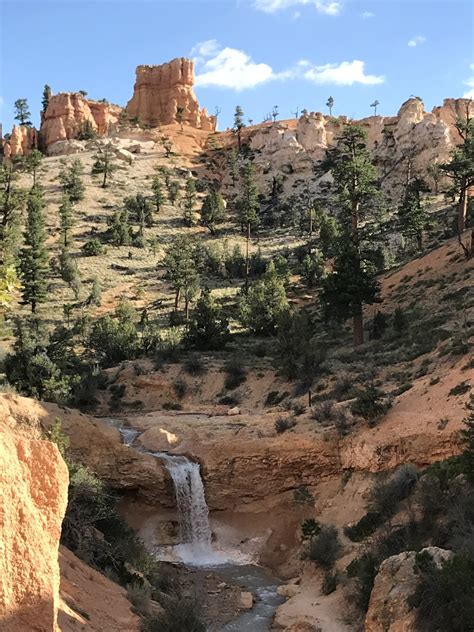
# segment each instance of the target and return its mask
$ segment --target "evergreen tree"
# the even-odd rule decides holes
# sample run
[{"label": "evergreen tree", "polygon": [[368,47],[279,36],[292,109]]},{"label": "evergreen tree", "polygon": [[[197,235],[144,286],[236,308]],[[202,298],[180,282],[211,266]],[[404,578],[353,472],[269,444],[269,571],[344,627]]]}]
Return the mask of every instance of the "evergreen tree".
[{"label": "evergreen tree", "polygon": [[246,228],[246,264],[245,285],[247,291],[248,285],[250,269],[250,263],[249,250],[251,234],[252,230],[258,226],[258,212],[259,208],[258,193],[254,180],[252,163],[247,161],[242,165],[241,172],[241,188],[239,197],[236,204],[238,213],[238,219],[242,229]]},{"label": "evergreen tree", "polygon": [[78,140],[86,141],[95,139],[97,136],[97,132],[92,121],[89,118],[83,121],[79,130],[77,133],[76,138]]},{"label": "evergreen tree", "polygon": [[61,237],[61,243],[63,248],[67,249],[69,245],[70,241],[70,232],[74,224],[74,219],[73,206],[70,199],[67,195],[63,195],[63,196],[59,210],[60,227]]},{"label": "evergreen tree", "polygon": [[233,147],[230,154],[230,172],[232,180],[232,186],[235,188],[238,176],[238,156],[236,151]]},{"label": "evergreen tree", "polygon": [[11,265],[17,265],[22,235],[22,225],[21,216],[27,195],[25,191],[16,187],[15,184],[17,177],[14,171],[13,164],[8,164],[4,163],[0,165],[0,265],[6,266]]},{"label": "evergreen tree", "polygon": [[76,262],[71,256],[67,249],[63,248],[60,253],[59,258],[59,272],[62,279],[72,290],[74,293],[75,299],[78,300],[81,288],[81,279],[79,269]]},{"label": "evergreen tree", "polygon": [[469,195],[469,190],[474,184],[474,120],[470,115],[470,110],[471,102],[469,101],[466,106],[466,115],[464,120],[457,120],[456,127],[462,139],[463,143],[451,151],[451,160],[447,163],[440,164],[439,167],[442,172],[451,179],[452,185],[450,193],[457,198],[457,228],[458,240],[467,258],[471,257],[474,244],[471,236],[471,245],[463,243],[463,233],[466,227]]},{"label": "evergreen tree", "polygon": [[334,148],[330,149],[322,166],[323,170],[330,170],[333,176],[339,211],[339,221],[341,228],[333,271],[324,281],[322,297],[326,314],[332,318],[342,320],[352,316],[354,344],[359,345],[364,341],[363,326],[363,304],[371,304],[377,300],[379,290],[375,275],[376,271],[368,252],[364,247],[364,241],[370,228],[370,220],[374,220],[380,216],[380,192],[376,178],[376,171],[366,144],[367,137],[365,131],[356,125],[348,124],[344,129]]},{"label": "evergreen tree", "polygon": [[102,183],[101,185],[103,189],[107,186],[107,179],[118,169],[118,165],[115,162],[115,157],[113,151],[107,147],[97,153],[91,171],[92,175],[103,175]]},{"label": "evergreen tree", "polygon": [[474,483],[474,395],[467,406],[470,411],[469,415],[464,421],[464,427],[461,431],[461,435],[464,445],[463,459],[465,464],[464,468],[466,476],[471,483]]},{"label": "evergreen tree", "polygon": [[339,235],[340,228],[336,219],[324,213],[321,213],[319,221],[319,243],[322,252],[325,258],[329,258],[333,257],[335,253],[335,249]]},{"label": "evergreen tree", "polygon": [[321,250],[316,249],[309,253],[305,256],[302,263],[301,280],[310,288],[314,287],[320,283],[324,275],[324,260]]},{"label": "evergreen tree", "polygon": [[24,240],[25,245],[21,254],[21,276],[23,301],[31,306],[31,310],[35,314],[38,304],[46,301],[47,293],[48,254],[45,246],[46,236],[43,213],[44,205],[43,195],[39,187],[35,187],[30,192],[27,203],[27,219]]},{"label": "evergreen tree", "polygon": [[43,159],[43,155],[38,149],[33,149],[30,153],[25,160],[25,165],[26,171],[32,175],[33,179],[33,188],[37,183],[37,172],[40,166]]},{"label": "evergreen tree", "polygon": [[244,113],[241,107],[238,104],[235,109],[234,118],[234,131],[237,135],[238,147],[238,153],[240,154],[242,149],[241,134],[241,130],[245,127],[244,118]]},{"label": "evergreen tree", "polygon": [[196,200],[196,189],[195,182],[193,178],[188,178],[186,182],[185,191],[183,202],[183,217],[185,225],[189,227],[193,225],[195,217],[194,212],[194,208]]},{"label": "evergreen tree", "polygon": [[98,278],[99,277],[94,277],[90,293],[86,303],[96,306],[100,306],[101,302],[102,292],[102,287]]},{"label": "evergreen tree", "polygon": [[16,268],[12,265],[4,265],[0,267],[0,328],[3,323],[5,316],[10,310],[13,303],[16,299],[16,296],[21,288],[21,284],[17,276]]},{"label": "evergreen tree", "polygon": [[138,224],[139,230],[139,236],[143,239],[145,226],[150,227],[153,225],[153,214],[152,205],[149,199],[142,194],[139,193],[134,196],[130,196],[124,199],[124,208],[131,216],[134,221]]},{"label": "evergreen tree", "polygon": [[164,202],[164,195],[162,191],[161,181],[158,175],[153,178],[152,184],[153,200],[155,204],[156,208],[156,212],[159,213]]},{"label": "evergreen tree", "polygon": [[112,217],[108,220],[110,241],[113,245],[118,246],[130,245],[132,241],[132,230],[129,221],[129,215],[127,210],[122,210],[114,213]]},{"label": "evergreen tree", "polygon": [[329,115],[332,116],[332,109],[334,105],[334,100],[332,96],[330,96],[327,101],[326,103],[326,107],[328,107],[329,111]]},{"label": "evergreen tree", "polygon": [[204,288],[193,312],[189,326],[187,337],[189,344],[199,350],[219,350],[224,348],[229,338],[229,331],[228,320],[223,317],[221,310],[216,304],[208,288]]},{"label": "evergreen tree", "polygon": [[197,244],[195,240],[186,235],[177,237],[167,249],[163,262],[166,272],[166,278],[171,283],[175,293],[175,312],[179,307],[180,299],[184,298],[186,320],[188,320],[189,312],[189,304],[199,290],[199,275],[197,271]]},{"label": "evergreen tree", "polygon": [[403,199],[398,209],[398,217],[402,234],[409,239],[414,239],[420,252],[423,248],[423,233],[428,221],[428,216],[421,199],[421,194],[428,191],[426,184],[421,178],[416,177],[407,185]]},{"label": "evergreen tree", "polygon": [[82,178],[84,170],[81,160],[76,158],[68,165],[64,163],[59,173],[59,178],[63,191],[69,198],[72,203],[80,202],[84,198],[85,188]]},{"label": "evergreen tree", "polygon": [[226,209],[223,197],[216,191],[212,190],[205,198],[202,205],[200,215],[200,223],[204,226],[209,229],[210,233],[214,236],[217,225],[225,221]]},{"label": "evergreen tree", "polygon": [[250,328],[253,332],[258,334],[267,335],[275,333],[278,321],[282,314],[288,307],[288,302],[283,281],[276,272],[273,262],[270,262],[262,278],[251,286],[247,294],[242,297],[240,304],[240,319],[244,327]]},{"label": "evergreen tree", "polygon": [[52,95],[51,87],[47,84],[46,83],[43,90],[42,101],[42,110],[41,114],[42,118],[43,118],[49,104],[50,99]]},{"label": "evergreen tree", "polygon": [[177,201],[179,198],[180,191],[179,189],[179,185],[177,181],[171,181],[168,188],[168,192],[170,203],[174,206]]},{"label": "evergreen tree", "polygon": [[15,114],[14,118],[18,121],[20,125],[31,126],[32,124],[30,120],[31,115],[28,104],[27,99],[23,98],[15,101],[14,106],[15,110]]}]

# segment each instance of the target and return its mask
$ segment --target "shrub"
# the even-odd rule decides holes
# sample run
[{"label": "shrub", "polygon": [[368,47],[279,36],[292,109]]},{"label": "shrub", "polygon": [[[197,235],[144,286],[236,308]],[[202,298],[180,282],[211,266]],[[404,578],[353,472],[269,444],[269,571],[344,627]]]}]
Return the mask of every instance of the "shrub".
[{"label": "shrub", "polygon": [[193,376],[202,375],[206,370],[206,365],[202,358],[197,354],[190,354],[186,359],[183,366],[187,373]]},{"label": "shrub", "polygon": [[293,498],[295,503],[299,504],[303,504],[314,505],[314,497],[305,485],[303,485],[298,488],[294,490]]},{"label": "shrub", "polygon": [[186,395],[188,391],[188,385],[183,379],[179,378],[174,381],[173,388],[176,395],[180,400],[183,399]]},{"label": "shrub", "polygon": [[306,551],[306,557],[326,569],[332,569],[340,551],[341,547],[339,540],[337,529],[332,525],[330,526],[323,526],[318,534],[311,539]]},{"label": "shrub", "polygon": [[322,528],[319,522],[312,518],[308,519],[305,519],[301,525],[302,536],[303,540],[310,539],[319,534]]},{"label": "shrub", "polygon": [[455,555],[438,566],[426,550],[416,555],[416,569],[420,577],[419,583],[414,594],[410,600],[410,605],[417,608],[416,615],[417,623],[419,631],[448,630],[467,632],[474,629],[474,560],[464,555]]},{"label": "shrub", "polygon": [[98,238],[94,238],[84,243],[81,249],[83,256],[96,256],[104,254],[106,250]]},{"label": "shrub", "polygon": [[144,632],[206,632],[206,626],[199,618],[197,613],[195,604],[183,599],[177,600],[168,601],[164,613],[147,621],[144,626]]},{"label": "shrub", "polygon": [[312,417],[321,422],[333,423],[339,434],[344,435],[348,434],[352,425],[354,424],[354,420],[349,410],[344,406],[337,406],[335,400],[324,400],[315,404],[312,409]]},{"label": "shrub", "polygon": [[227,373],[224,384],[226,389],[231,390],[238,388],[242,384],[247,380],[246,371],[242,364],[240,360],[233,358],[226,363],[223,370]]},{"label": "shrub", "polygon": [[361,541],[373,533],[383,522],[383,516],[378,512],[370,511],[362,517],[356,524],[344,528],[345,535],[353,542],[359,542]]},{"label": "shrub", "polygon": [[203,349],[216,350],[223,349],[226,345],[230,336],[228,320],[223,316],[222,311],[216,304],[214,299],[211,295],[210,290],[206,288],[197,302],[196,307],[193,313],[186,338],[190,345],[198,349]]},{"label": "shrub", "polygon": [[296,425],[296,421],[290,417],[279,417],[275,422],[275,429],[277,434],[281,434],[288,430],[292,428]]},{"label": "shrub", "polygon": [[404,312],[401,308],[396,308],[393,317],[393,327],[396,332],[400,334],[408,329],[408,321],[407,317]]},{"label": "shrub", "polygon": [[384,415],[391,406],[391,402],[387,399],[382,391],[373,385],[369,385],[363,389],[359,390],[357,397],[351,406],[351,412],[354,414],[364,418],[372,424],[376,422],[382,415]]},{"label": "shrub", "polygon": [[346,569],[348,577],[355,579],[355,591],[351,594],[350,599],[362,612],[366,612],[369,604],[370,597],[379,566],[379,562],[373,553],[364,553],[363,555],[353,560]]},{"label": "shrub", "polygon": [[140,615],[148,615],[150,608],[151,591],[150,587],[144,585],[142,582],[135,581],[127,585],[127,597],[134,607],[136,613]]},{"label": "shrub", "polygon": [[451,389],[448,394],[448,397],[453,396],[457,396],[462,395],[470,391],[471,387],[469,383],[465,381],[460,383]]},{"label": "shrub", "polygon": [[370,496],[369,507],[372,512],[379,513],[383,516],[388,517],[394,514],[400,501],[408,497],[413,491],[419,477],[419,473],[416,467],[410,464],[406,464],[399,467],[387,480],[377,484],[373,488]]},{"label": "shrub", "polygon": [[337,588],[338,580],[337,572],[332,572],[327,571],[324,575],[323,582],[322,581],[321,591],[323,595],[328,595],[334,592]]}]

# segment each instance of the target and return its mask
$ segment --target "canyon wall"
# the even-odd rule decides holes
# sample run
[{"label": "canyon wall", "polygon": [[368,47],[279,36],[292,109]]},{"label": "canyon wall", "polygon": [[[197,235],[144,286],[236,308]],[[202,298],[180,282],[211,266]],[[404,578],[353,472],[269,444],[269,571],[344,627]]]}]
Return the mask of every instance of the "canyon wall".
[{"label": "canyon wall", "polygon": [[184,58],[177,58],[165,64],[153,66],[141,65],[136,68],[136,79],[133,96],[126,106],[126,111],[130,118],[138,118],[141,124],[153,127],[175,123],[178,121],[178,108],[182,109],[182,123],[191,127],[207,130],[214,131],[216,126],[215,116],[210,116],[205,109],[200,109],[199,104],[193,90],[194,80],[194,62]]},{"label": "canyon wall", "polygon": [[42,144],[47,148],[57,142],[76,138],[86,124],[100,136],[109,134],[116,128],[121,110],[119,107],[106,102],[87,100],[81,93],[60,93],[52,96],[43,117],[40,132]]},{"label": "canyon wall", "polygon": [[12,156],[26,156],[34,149],[38,147],[38,131],[33,127],[29,127],[25,125],[14,125],[9,139],[1,141],[3,145],[3,153],[6,158],[10,158]]},{"label": "canyon wall", "polygon": [[32,439],[2,429],[0,436],[0,628],[5,632],[54,632],[57,628],[60,578],[58,551],[62,520],[66,509],[68,482],[68,470],[56,446],[52,443],[37,439]]}]

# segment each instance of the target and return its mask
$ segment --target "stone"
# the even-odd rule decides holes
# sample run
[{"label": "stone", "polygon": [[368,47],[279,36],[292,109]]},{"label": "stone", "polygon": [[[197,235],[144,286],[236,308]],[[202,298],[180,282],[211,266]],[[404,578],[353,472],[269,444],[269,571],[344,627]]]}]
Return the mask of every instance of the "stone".
[{"label": "stone", "polygon": [[229,416],[233,416],[240,415],[240,408],[238,407],[233,407],[228,410],[227,413]]},{"label": "stone", "polygon": [[86,148],[84,141],[74,140],[61,140],[63,141],[58,141],[52,144],[48,147],[48,155],[53,156],[71,155],[84,152]]},{"label": "stone", "polygon": [[152,66],[144,65],[138,66],[136,70],[136,79],[133,96],[126,106],[126,112],[130,118],[138,118],[140,124],[154,127],[176,123],[178,108],[183,108],[182,124],[210,131],[214,131],[216,127],[216,120],[214,116],[210,116],[205,109],[200,109],[198,102],[193,90],[194,80],[194,62],[184,58],[178,58],[164,64]]},{"label": "stone", "polygon": [[298,585],[294,584],[285,584],[287,585],[282,585],[277,588],[277,593],[281,596],[288,598],[291,598],[298,594],[301,590],[301,589]]},{"label": "stone", "polygon": [[[365,632],[416,632],[415,619],[416,611],[409,606],[408,599],[415,592],[418,581],[418,577],[415,571],[415,561],[416,553],[412,551],[406,551],[398,555],[392,556],[383,561],[375,580],[365,621]],[[439,565],[451,556],[452,552],[436,547],[427,547],[421,551],[430,554],[437,565]]]},{"label": "stone", "polygon": [[40,439],[30,439],[7,430],[3,422],[0,437],[0,628],[6,632],[56,632],[60,579],[58,551],[62,520],[66,509],[68,484],[68,469],[55,444]]},{"label": "stone", "polygon": [[253,600],[254,602],[253,594],[250,592],[243,591],[240,595],[240,608],[248,610],[252,608],[253,606]]},{"label": "stone", "polygon": [[24,125],[15,126],[14,124],[9,140],[3,141],[3,149],[4,155],[7,159],[11,156],[26,156],[34,149],[38,147],[38,133],[35,128]]},{"label": "stone", "polygon": [[115,152],[115,154],[118,159],[128,163],[129,164],[131,164],[135,158],[133,154],[129,151],[128,150],[119,148]]}]

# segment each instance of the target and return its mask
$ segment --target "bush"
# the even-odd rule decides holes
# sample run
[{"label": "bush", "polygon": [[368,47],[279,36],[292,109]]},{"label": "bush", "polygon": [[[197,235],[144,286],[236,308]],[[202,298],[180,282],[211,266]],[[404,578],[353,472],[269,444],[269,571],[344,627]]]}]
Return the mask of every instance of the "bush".
[{"label": "bush", "polygon": [[197,354],[190,354],[186,359],[183,366],[186,372],[193,376],[201,375],[206,372],[206,365],[202,358]]},{"label": "bush", "polygon": [[180,400],[184,398],[186,395],[188,391],[188,386],[186,382],[182,379],[178,378],[174,381],[173,388],[176,395]]},{"label": "bush", "polygon": [[310,505],[314,505],[314,497],[305,485],[302,485],[294,491],[293,498],[295,503],[299,504]]},{"label": "bush", "polygon": [[277,434],[281,434],[288,430],[292,428],[296,425],[296,421],[290,417],[279,417],[275,422],[275,429]]},{"label": "bush", "polygon": [[247,380],[246,371],[239,359],[234,358],[229,360],[224,367],[224,371],[227,373],[224,384],[226,389],[231,390],[238,388],[242,384]]},{"label": "bush", "polygon": [[145,585],[141,582],[135,581],[127,585],[127,597],[134,607],[135,612],[140,615],[147,615],[150,610],[151,588]]},{"label": "bush", "polygon": [[306,553],[306,557],[326,569],[331,569],[334,565],[340,551],[341,547],[339,540],[337,529],[332,525],[330,526],[323,526],[318,534],[310,540]]},{"label": "bush", "polygon": [[194,603],[181,599],[168,602],[164,613],[147,621],[144,626],[144,632],[206,632],[206,626],[199,618]]},{"label": "bush", "polygon": [[301,525],[302,536],[303,540],[307,540],[312,538],[320,533],[322,527],[319,522],[312,518],[308,519],[305,519]]},{"label": "bush", "polygon": [[416,618],[419,631],[428,632],[436,630],[445,631],[449,630],[463,632],[469,632],[474,629],[474,560],[464,555],[454,555],[439,566],[434,561],[426,550],[416,555],[416,570],[420,577],[420,581],[414,594],[409,603],[413,607],[417,607]]},{"label": "bush", "polygon": [[102,243],[101,243],[99,239],[95,238],[84,243],[81,249],[82,254],[85,256],[96,256],[104,254],[106,250]]},{"label": "bush", "polygon": [[374,511],[370,511],[362,517],[355,525],[348,526],[344,530],[345,535],[353,542],[359,542],[361,541],[373,533],[383,522],[383,516],[378,512]]},{"label": "bush", "polygon": [[371,492],[369,504],[369,508],[372,512],[380,514],[385,517],[389,517],[395,513],[399,503],[410,495],[414,489],[419,477],[419,473],[416,467],[410,464],[406,464],[401,466],[385,481],[379,483],[374,486]]},{"label": "bush", "polygon": [[320,422],[333,423],[340,435],[347,435],[354,422],[354,420],[349,410],[344,406],[338,406],[334,400],[325,400],[315,404],[312,409],[312,417]]},{"label": "bush", "polygon": [[355,589],[349,599],[363,612],[366,612],[368,608],[370,597],[379,566],[379,562],[373,553],[364,553],[363,555],[353,560],[346,569],[348,577],[355,579]]},{"label": "bush", "polygon": [[355,415],[362,417],[367,420],[370,424],[374,424],[382,415],[384,415],[391,406],[391,402],[386,398],[384,392],[373,385],[370,385],[359,391],[357,397],[351,406],[351,412]]},{"label": "bush", "polygon": [[332,593],[337,589],[338,579],[337,572],[331,573],[333,572],[325,572],[321,588],[322,595],[328,595]]}]

